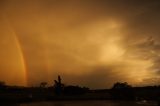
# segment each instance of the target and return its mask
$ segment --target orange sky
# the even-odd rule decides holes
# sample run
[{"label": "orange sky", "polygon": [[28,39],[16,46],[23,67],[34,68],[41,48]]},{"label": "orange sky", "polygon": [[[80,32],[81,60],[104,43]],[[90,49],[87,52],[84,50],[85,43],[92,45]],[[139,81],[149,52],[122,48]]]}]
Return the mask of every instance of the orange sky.
[{"label": "orange sky", "polygon": [[136,0],[118,0],[120,1],[112,0],[68,0],[69,1],[61,0],[30,0],[26,1],[18,0],[5,0],[0,2],[0,51],[0,80],[4,81],[8,84],[13,85],[34,86],[39,84],[40,82],[45,81],[52,84],[57,75],[61,75],[65,84],[77,84],[94,88],[104,88],[109,87],[114,83],[118,81],[125,81],[133,85],[158,84],[159,79],[160,45],[159,43],[160,39],[159,35],[160,33],[158,29],[160,25],[159,22],[160,15],[158,13],[160,2],[156,1],[144,0],[140,1]]}]

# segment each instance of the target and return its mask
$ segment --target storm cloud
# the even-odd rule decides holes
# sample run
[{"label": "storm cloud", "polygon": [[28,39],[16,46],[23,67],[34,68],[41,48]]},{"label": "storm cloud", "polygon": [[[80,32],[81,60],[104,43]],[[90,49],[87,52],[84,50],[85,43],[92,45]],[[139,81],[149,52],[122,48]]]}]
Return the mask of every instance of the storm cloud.
[{"label": "storm cloud", "polygon": [[[19,0],[5,0],[0,2],[0,47],[1,51],[0,56],[1,58],[0,63],[1,63],[0,67],[1,79],[5,81],[9,84],[26,85],[37,85],[42,81],[46,81],[50,84],[53,84],[53,80],[59,75],[61,75],[65,84],[76,84],[86,86],[93,88],[103,88],[110,87],[114,82],[121,81],[127,82],[133,85],[144,84],[158,84],[160,69],[159,65],[160,61],[160,54],[159,56],[160,48],[160,29],[159,31],[160,23],[160,16],[159,12],[160,8],[160,2],[157,0],[85,0],[29,0],[25,1]],[[157,79],[155,80],[148,81],[148,79]],[[25,75],[28,79],[24,79]],[[20,81],[21,78],[25,81]],[[23,69],[26,73],[22,72]]]}]

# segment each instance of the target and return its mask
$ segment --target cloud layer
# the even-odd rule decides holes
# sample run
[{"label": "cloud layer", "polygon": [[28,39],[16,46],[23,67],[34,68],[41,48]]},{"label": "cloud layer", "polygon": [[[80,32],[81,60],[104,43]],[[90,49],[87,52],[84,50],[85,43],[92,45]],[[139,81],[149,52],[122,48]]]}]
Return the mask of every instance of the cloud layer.
[{"label": "cloud layer", "polygon": [[[20,71],[25,67],[27,72],[28,85],[34,85],[38,84],[42,81],[48,81],[51,85],[58,74],[62,75],[65,83],[70,84],[78,84],[91,87],[92,88],[103,88],[110,87],[115,81],[125,81],[134,85],[143,84],[157,84],[156,80],[148,81],[148,79],[159,79],[159,67],[160,57],[159,53],[160,43],[159,45],[160,38],[159,34],[160,20],[160,15],[158,14],[160,9],[160,2],[156,0],[129,0],[75,0],[60,0],[30,0],[26,1],[16,0],[14,2],[11,0],[6,0],[0,2],[0,22],[2,23],[0,26],[0,37],[1,41],[0,48],[2,52],[0,54],[2,64],[0,68],[1,69],[0,73],[6,76],[1,78],[11,84],[22,84],[26,81],[19,82],[18,79],[24,79],[24,72]],[[16,44],[15,35],[21,47],[21,52]],[[22,64],[22,60],[19,54],[23,55],[25,63]],[[16,81],[11,80],[18,76]],[[14,67],[7,68],[9,65]],[[16,75],[15,73],[19,73],[21,75]],[[11,71],[11,75],[7,73]]]}]

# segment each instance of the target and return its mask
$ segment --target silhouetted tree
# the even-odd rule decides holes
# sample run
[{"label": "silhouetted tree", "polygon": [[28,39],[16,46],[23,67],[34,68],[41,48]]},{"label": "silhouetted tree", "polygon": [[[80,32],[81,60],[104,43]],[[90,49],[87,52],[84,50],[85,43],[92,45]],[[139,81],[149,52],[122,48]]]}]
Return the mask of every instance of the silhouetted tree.
[{"label": "silhouetted tree", "polygon": [[61,78],[58,74],[58,81],[56,80],[54,80],[55,84],[54,85],[55,94],[59,95],[62,94],[62,89],[63,91],[64,84],[61,83]]},{"label": "silhouetted tree", "polygon": [[131,85],[127,85],[129,84],[126,82],[122,83],[118,82],[116,83],[115,83],[111,89],[111,92],[113,99],[121,99],[130,100],[134,99],[134,94],[133,89]]},{"label": "silhouetted tree", "polygon": [[112,88],[113,89],[122,89],[126,88],[124,89],[128,88],[132,88],[132,86],[130,84],[129,86],[127,82],[121,83],[122,82],[118,82],[114,84]]}]

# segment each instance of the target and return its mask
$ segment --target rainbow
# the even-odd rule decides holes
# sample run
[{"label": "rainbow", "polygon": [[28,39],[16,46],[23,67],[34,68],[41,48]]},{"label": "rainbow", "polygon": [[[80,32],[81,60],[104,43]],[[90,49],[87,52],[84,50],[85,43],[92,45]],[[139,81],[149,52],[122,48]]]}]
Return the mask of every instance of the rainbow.
[{"label": "rainbow", "polygon": [[24,74],[24,85],[27,86],[28,84],[28,76],[27,72],[26,63],[23,52],[21,45],[21,44],[17,35],[16,34],[15,32],[14,36],[16,44],[20,58],[21,66],[22,66],[22,70]]},{"label": "rainbow", "polygon": [[9,20],[7,20],[8,26],[11,32],[15,42],[16,43],[16,47],[18,51],[17,52],[20,57],[21,68],[23,75],[23,80],[22,84],[23,86],[27,86],[28,84],[28,76],[26,66],[26,64],[23,51],[22,48],[19,38],[17,35],[15,30],[12,26]]}]

